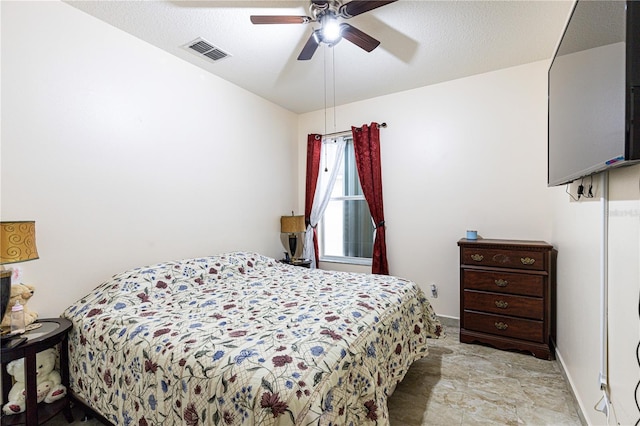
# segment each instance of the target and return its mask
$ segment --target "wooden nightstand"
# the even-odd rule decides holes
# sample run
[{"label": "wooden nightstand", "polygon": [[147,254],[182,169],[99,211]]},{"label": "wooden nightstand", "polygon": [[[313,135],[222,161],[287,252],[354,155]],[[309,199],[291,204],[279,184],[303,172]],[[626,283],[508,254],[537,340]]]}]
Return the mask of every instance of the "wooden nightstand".
[{"label": "wooden nightstand", "polygon": [[553,359],[554,355],[555,323],[555,265],[557,252],[551,245],[542,241],[493,240],[489,239],[471,240],[463,239],[458,242],[460,250],[460,341],[466,343],[478,342],[488,344],[501,349],[511,349],[530,352],[538,358]]},{"label": "wooden nightstand", "polygon": [[19,424],[36,425],[47,421],[62,411],[68,422],[73,422],[73,417],[71,411],[69,395],[52,403],[36,403],[36,377],[34,373],[36,369],[36,354],[46,349],[59,345],[61,381],[69,393],[68,355],[67,334],[72,325],[69,320],[61,318],[38,319],[37,322],[43,326],[23,334],[28,340],[17,347],[1,348],[2,390],[2,405],[8,401],[8,393],[12,386],[12,379],[6,370],[6,364],[16,359],[25,358],[26,388],[27,393],[26,400],[26,409],[23,413],[12,415],[3,415],[1,425],[15,425]]},{"label": "wooden nightstand", "polygon": [[311,260],[307,259],[301,259],[291,260],[281,259],[280,262],[283,263],[291,265],[304,267],[309,268],[311,264]]}]

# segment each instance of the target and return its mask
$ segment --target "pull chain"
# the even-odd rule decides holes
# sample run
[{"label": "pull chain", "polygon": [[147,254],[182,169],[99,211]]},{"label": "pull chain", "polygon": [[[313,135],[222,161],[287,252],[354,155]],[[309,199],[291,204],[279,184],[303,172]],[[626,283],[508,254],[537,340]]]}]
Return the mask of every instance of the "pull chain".
[{"label": "pull chain", "polygon": [[333,132],[336,132],[336,83],[335,81],[336,77],[335,68],[335,49],[332,48],[332,74],[333,96]]},{"label": "pull chain", "polygon": [[[327,134],[327,62],[327,49],[326,44],[323,48],[323,75],[324,97],[324,124],[325,134]],[[328,163],[327,150],[324,144],[324,139],[321,143],[321,148],[324,152],[325,161],[325,165],[324,172],[328,172]]]}]

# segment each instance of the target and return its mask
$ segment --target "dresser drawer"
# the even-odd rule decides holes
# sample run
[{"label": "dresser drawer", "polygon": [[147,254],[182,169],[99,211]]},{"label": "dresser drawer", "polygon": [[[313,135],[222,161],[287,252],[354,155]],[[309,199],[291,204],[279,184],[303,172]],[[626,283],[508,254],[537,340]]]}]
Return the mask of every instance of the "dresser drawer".
[{"label": "dresser drawer", "polygon": [[464,311],[464,328],[468,330],[472,330],[496,335],[537,342],[545,342],[543,330],[543,322],[539,321],[475,312]]},{"label": "dresser drawer", "polygon": [[545,253],[537,251],[490,248],[472,247],[463,247],[461,251],[462,257],[462,263],[466,265],[474,265],[531,270],[545,270]]},{"label": "dresser drawer", "polygon": [[538,275],[531,275],[512,273],[507,273],[492,271],[484,271],[467,269],[462,271],[463,276],[462,279],[464,289],[478,290],[513,294],[536,297],[544,297],[544,283],[545,277]]},{"label": "dresser drawer", "polygon": [[464,290],[465,309],[500,314],[538,320],[544,320],[544,312],[543,299],[530,297],[509,295],[497,293],[493,293]]}]

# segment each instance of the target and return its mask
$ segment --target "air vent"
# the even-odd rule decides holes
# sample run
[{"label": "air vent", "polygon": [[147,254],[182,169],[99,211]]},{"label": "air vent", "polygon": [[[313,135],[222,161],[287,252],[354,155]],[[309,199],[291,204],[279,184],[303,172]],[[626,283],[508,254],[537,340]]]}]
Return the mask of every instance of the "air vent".
[{"label": "air vent", "polygon": [[203,56],[213,61],[217,61],[225,58],[231,56],[231,55],[210,43],[202,38],[198,38],[182,46],[182,47],[199,56]]}]

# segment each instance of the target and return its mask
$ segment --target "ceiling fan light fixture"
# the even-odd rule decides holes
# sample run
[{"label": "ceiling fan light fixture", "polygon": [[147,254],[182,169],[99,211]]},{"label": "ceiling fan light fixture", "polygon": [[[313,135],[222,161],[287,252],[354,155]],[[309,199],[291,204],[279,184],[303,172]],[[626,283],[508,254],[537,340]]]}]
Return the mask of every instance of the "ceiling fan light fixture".
[{"label": "ceiling fan light fixture", "polygon": [[306,24],[311,22],[320,24],[320,28],[315,28],[307,40],[298,56],[297,60],[310,60],[321,43],[332,47],[344,38],[351,43],[368,52],[374,50],[381,42],[360,30],[345,22],[338,22],[395,2],[399,0],[383,0],[379,1],[369,0],[351,0],[345,3],[341,0],[310,0],[309,12],[311,16],[251,15],[250,19],[253,24]]},{"label": "ceiling fan light fixture", "polygon": [[338,21],[335,17],[331,16],[326,16],[322,23],[322,37],[324,42],[330,44],[335,44],[341,37],[341,27]]}]

